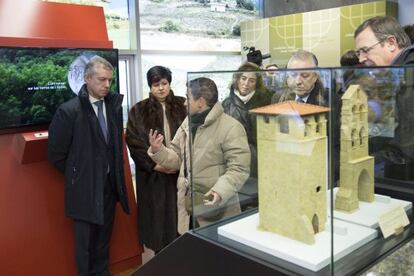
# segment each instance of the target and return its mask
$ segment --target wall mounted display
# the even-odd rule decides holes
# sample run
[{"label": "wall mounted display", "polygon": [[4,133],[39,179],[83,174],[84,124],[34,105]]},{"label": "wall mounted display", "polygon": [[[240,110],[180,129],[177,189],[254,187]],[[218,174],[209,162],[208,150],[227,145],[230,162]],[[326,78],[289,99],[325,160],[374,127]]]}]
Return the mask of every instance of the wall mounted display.
[{"label": "wall mounted display", "polygon": [[118,81],[118,50],[114,49],[57,48],[4,47],[0,47],[0,73],[1,77],[0,84],[0,130],[6,129],[45,124],[50,122],[55,111],[60,104],[76,96],[83,83],[83,77],[84,67],[91,57],[98,55],[108,60],[114,67],[114,82],[110,91],[118,93],[119,88]]}]

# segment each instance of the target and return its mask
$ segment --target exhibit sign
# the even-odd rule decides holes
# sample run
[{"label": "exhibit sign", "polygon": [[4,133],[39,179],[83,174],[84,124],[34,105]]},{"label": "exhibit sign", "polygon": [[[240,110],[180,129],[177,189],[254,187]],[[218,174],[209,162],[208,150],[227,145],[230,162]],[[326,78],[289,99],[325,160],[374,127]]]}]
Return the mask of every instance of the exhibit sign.
[{"label": "exhibit sign", "polygon": [[379,222],[380,228],[383,234],[384,238],[386,238],[394,234],[398,234],[402,232],[403,228],[409,224],[409,220],[405,211],[402,206],[399,206],[384,214],[379,217]]}]

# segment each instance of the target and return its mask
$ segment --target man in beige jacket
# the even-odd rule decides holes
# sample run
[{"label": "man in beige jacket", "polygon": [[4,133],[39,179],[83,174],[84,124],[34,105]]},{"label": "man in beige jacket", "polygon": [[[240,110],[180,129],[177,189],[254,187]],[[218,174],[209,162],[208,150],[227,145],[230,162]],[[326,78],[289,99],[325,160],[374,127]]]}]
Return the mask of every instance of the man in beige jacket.
[{"label": "man in beige jacket", "polygon": [[[178,231],[181,235],[189,229],[189,217],[193,216],[193,226],[202,226],[222,218],[240,213],[240,206],[237,192],[245,182],[249,175],[250,161],[250,152],[244,127],[238,121],[224,113],[221,105],[218,101],[218,93],[216,84],[210,78],[197,78],[188,83],[188,102],[190,114],[178,129],[170,147],[166,147],[162,144],[164,137],[156,131],[150,131],[149,136],[150,146],[148,153],[155,162],[168,169],[180,169],[180,175],[177,183],[178,193],[177,197],[178,225]],[[193,194],[193,202],[190,200]],[[190,163],[190,153],[192,156]]]}]

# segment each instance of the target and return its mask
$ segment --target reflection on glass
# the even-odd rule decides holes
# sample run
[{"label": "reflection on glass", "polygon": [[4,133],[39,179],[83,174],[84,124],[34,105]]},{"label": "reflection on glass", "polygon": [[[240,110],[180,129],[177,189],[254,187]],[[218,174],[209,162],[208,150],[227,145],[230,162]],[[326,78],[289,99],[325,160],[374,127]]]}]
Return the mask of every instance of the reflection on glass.
[{"label": "reflection on glass", "polygon": [[[187,72],[210,71],[221,70],[224,68],[227,70],[234,70],[240,66],[241,59],[240,55],[199,55],[195,54],[185,55],[177,55],[147,54],[143,54],[142,57],[143,79],[146,79],[146,75],[143,73],[153,66],[158,65],[162,65],[170,68],[174,75],[171,84],[175,94],[181,96],[186,96]],[[229,79],[224,75],[216,74],[216,78],[214,80],[219,90],[219,100],[222,101],[225,96],[221,93],[229,89]],[[145,82],[141,90],[145,92],[147,91]],[[143,98],[148,97],[144,93]]]},{"label": "reflection on glass", "polygon": [[[188,74],[188,79],[207,77],[223,84],[218,91],[224,107],[232,94],[240,100],[239,104],[248,103],[248,92],[254,86],[256,94],[259,90],[250,79],[271,81],[263,81],[275,101],[247,111],[256,119],[256,128],[248,134],[250,141],[255,141],[257,168],[256,180],[257,186],[251,186],[247,180],[237,191],[242,213],[233,217],[223,217],[195,230],[196,233],[221,245],[273,264],[282,270],[301,275],[328,275],[332,270],[338,275],[354,275],[394,248],[398,246],[404,236],[392,236],[385,239],[379,227],[381,216],[398,208],[403,215],[410,214],[414,176],[414,114],[411,110],[414,103],[414,67],[357,67],[296,70],[279,69],[272,72],[257,71],[247,72],[232,71],[224,72],[194,72]],[[296,100],[304,90],[313,91],[317,85],[321,89],[324,101],[300,103]],[[411,233],[413,226],[395,225],[399,232]],[[325,112],[308,112],[307,108],[326,109]],[[365,257],[356,263],[355,251]],[[287,90],[292,97],[280,100]],[[236,86],[239,74],[241,88]],[[242,125],[249,120],[239,119]],[[231,110],[237,113],[234,105]]]}]

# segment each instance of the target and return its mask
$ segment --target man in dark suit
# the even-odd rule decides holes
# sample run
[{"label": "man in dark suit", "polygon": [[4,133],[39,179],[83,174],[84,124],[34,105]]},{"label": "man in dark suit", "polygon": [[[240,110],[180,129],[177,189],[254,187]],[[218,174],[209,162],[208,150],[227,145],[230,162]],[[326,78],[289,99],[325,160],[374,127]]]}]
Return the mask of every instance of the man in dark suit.
[{"label": "man in dark suit", "polygon": [[84,75],[85,82],[76,98],[70,100],[59,107],[54,116],[49,128],[48,160],[65,175],[65,214],[74,220],[76,265],[79,275],[108,275],[109,242],[111,237],[114,219],[116,201],[120,201],[125,212],[129,213],[128,202],[123,170],[122,126],[122,95],[108,92],[112,82],[113,68],[109,61],[95,55],[88,63],[85,68]]},{"label": "man in dark suit", "polygon": [[291,56],[287,65],[287,69],[297,69],[296,71],[287,71],[287,86],[284,90],[274,94],[272,98],[272,103],[283,102],[288,100],[323,106],[327,106],[328,104],[327,94],[324,88],[317,71],[313,70],[314,71],[308,69],[317,67],[318,61],[313,53],[300,49]]},{"label": "man in dark suit", "polygon": [[340,147],[340,128],[339,113],[341,109],[341,102],[338,94],[334,93],[331,94],[331,105],[329,102],[329,95],[328,91],[324,86],[322,82],[317,68],[318,64],[318,60],[314,54],[304,50],[300,49],[291,55],[287,64],[287,69],[296,69],[287,72],[287,86],[280,93],[275,93],[272,97],[272,103],[275,103],[287,101],[296,101],[296,102],[329,107],[331,109],[331,113],[330,117],[332,121],[329,133],[332,133],[333,140],[332,149],[332,161],[334,180],[335,183],[339,178],[339,167],[340,161],[339,157]]}]

